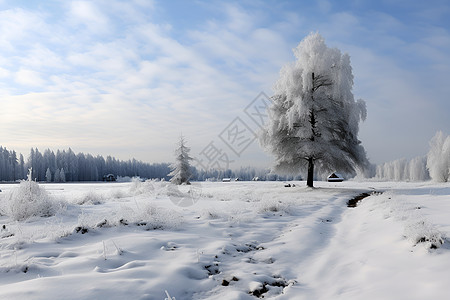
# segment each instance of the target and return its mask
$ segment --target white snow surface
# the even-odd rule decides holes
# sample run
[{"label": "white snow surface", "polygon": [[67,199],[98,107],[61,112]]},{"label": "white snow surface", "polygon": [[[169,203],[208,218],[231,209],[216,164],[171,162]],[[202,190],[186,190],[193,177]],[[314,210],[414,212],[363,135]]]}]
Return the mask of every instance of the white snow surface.
[{"label": "white snow surface", "polygon": [[[55,201],[62,203],[56,214],[50,217],[33,217],[23,221],[15,221],[7,216],[0,216],[0,299],[168,299],[169,295],[178,299],[303,299],[450,299],[450,216],[450,183],[346,182],[340,183],[316,182],[314,189],[304,187],[306,182],[294,182],[295,186],[285,187],[283,182],[206,182],[196,183],[196,197],[193,205],[185,207],[175,205],[191,187],[182,185],[175,190],[166,182],[135,182],[131,183],[40,184]],[[355,208],[347,208],[347,200],[364,192],[371,193]],[[2,184],[0,195],[1,203],[18,185]]]}]

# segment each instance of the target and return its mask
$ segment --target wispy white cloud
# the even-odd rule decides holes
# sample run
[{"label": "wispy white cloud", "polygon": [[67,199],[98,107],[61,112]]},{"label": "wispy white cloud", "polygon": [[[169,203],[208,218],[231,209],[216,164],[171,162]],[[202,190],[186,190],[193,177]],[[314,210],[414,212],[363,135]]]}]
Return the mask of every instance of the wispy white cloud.
[{"label": "wispy white cloud", "polygon": [[28,40],[35,35],[38,35],[44,25],[42,19],[42,15],[38,13],[30,12],[20,8],[13,8],[0,11],[0,33],[1,37],[0,44],[0,49],[7,52],[16,51],[18,46],[24,46],[28,44]]},{"label": "wispy white cloud", "polygon": [[103,14],[102,10],[96,6],[94,2],[88,1],[70,1],[69,21],[72,25],[85,27],[89,32],[89,34],[102,34],[106,33],[111,29],[111,25],[109,20],[107,16]]},{"label": "wispy white cloud", "polygon": [[15,81],[20,84],[23,85],[30,86],[34,86],[38,87],[43,86],[46,82],[42,77],[42,76],[39,72],[32,70],[25,69],[21,69],[15,73]]},{"label": "wispy white cloud", "polygon": [[10,76],[10,71],[4,68],[0,68],[0,78],[6,78]]},{"label": "wispy white cloud", "polygon": [[[169,36],[167,27],[147,22],[135,24],[117,36],[82,45],[90,37],[67,31],[68,39],[74,41],[79,37],[81,42],[74,47],[54,40],[52,46],[59,50],[58,54],[36,40],[31,47],[23,51],[23,56],[16,60],[18,65],[27,66],[15,72],[15,82],[39,89],[40,93],[27,92],[23,87],[17,87],[18,95],[12,97],[14,105],[6,105],[3,110],[8,117],[2,118],[2,132],[12,133],[2,141],[13,147],[17,145],[61,147],[71,143],[81,146],[90,144],[98,148],[109,149],[129,148],[130,153],[139,148],[150,149],[156,145],[170,145],[182,129],[195,136],[198,132],[199,118],[216,119],[210,112],[217,104],[217,99],[222,99],[231,93],[226,90],[235,84],[228,78],[210,66],[208,61],[187,45],[183,45]],[[72,2],[69,24],[82,24],[90,34],[98,34],[99,30],[97,26],[106,27],[108,23],[107,18],[93,19],[99,15],[98,9],[85,2]],[[171,152],[166,150],[149,156],[157,160],[171,160]],[[205,136],[204,132],[196,142],[200,143]],[[43,40],[50,41],[49,35]]]}]

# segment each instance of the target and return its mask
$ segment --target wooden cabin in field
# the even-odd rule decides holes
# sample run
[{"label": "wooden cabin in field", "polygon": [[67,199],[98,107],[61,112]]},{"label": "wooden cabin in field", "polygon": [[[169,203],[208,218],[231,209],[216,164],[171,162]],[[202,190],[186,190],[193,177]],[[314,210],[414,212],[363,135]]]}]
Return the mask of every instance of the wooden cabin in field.
[{"label": "wooden cabin in field", "polygon": [[327,177],[327,181],[330,182],[340,182],[344,181],[344,179],[342,175],[338,173],[335,172],[331,174]]},{"label": "wooden cabin in field", "polygon": [[116,180],[116,179],[115,175],[111,174],[108,174],[103,176],[103,181],[108,182],[115,182]]}]

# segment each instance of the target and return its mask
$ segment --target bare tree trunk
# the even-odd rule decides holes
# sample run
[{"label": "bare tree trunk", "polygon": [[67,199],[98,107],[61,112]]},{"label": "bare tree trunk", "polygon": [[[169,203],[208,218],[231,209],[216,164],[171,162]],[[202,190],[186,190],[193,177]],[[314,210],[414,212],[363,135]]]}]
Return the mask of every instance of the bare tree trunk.
[{"label": "bare tree trunk", "polygon": [[309,159],[308,157],[308,167],[307,182],[307,186],[309,187],[313,187],[313,183],[314,167],[314,160],[311,156]]}]

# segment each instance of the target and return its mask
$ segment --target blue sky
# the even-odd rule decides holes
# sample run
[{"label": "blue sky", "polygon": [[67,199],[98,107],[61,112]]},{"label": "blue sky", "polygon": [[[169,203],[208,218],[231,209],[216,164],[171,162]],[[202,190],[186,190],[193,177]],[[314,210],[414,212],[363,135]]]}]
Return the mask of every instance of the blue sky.
[{"label": "blue sky", "polygon": [[308,33],[317,31],[324,37],[329,47],[336,47],[350,55],[354,74],[354,96],[367,102],[368,119],[360,125],[360,138],[372,162],[377,163],[427,154],[429,141],[438,129],[450,133],[450,20],[450,5],[448,1],[200,1],[113,1],[0,1],[0,145],[28,155],[30,147],[58,149],[72,147],[73,151],[115,156],[122,159],[135,158],[150,162],[172,161],[174,146],[181,132],[187,139],[193,157],[198,157],[211,142],[232,161],[229,166],[233,168],[243,165],[270,166],[271,158],[266,156],[255,141],[237,154],[219,137],[237,118],[255,132],[258,128],[243,110],[263,91],[270,96],[280,68],[295,59],[291,51]]}]

